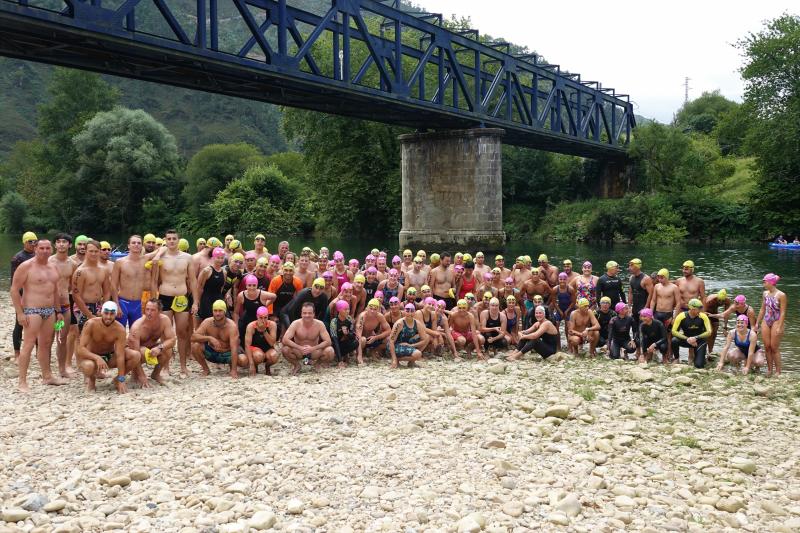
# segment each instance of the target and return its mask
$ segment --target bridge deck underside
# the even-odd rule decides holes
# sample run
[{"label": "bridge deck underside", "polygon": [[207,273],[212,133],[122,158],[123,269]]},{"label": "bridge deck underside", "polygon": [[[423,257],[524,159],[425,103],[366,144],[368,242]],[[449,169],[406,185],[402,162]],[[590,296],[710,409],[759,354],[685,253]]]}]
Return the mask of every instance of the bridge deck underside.
[{"label": "bridge deck underside", "polygon": [[509,144],[587,157],[605,159],[624,158],[625,146],[603,146],[542,131],[532,131],[510,121],[473,118],[439,108],[427,107],[411,99],[405,101],[378,93],[368,94],[338,86],[285,76],[278,72],[188,54],[135,41],[40,21],[34,21],[0,10],[0,55],[38,62],[76,68],[282,105],[394,124],[425,131],[432,129],[462,129],[482,126],[503,128],[506,132],[503,142]]}]

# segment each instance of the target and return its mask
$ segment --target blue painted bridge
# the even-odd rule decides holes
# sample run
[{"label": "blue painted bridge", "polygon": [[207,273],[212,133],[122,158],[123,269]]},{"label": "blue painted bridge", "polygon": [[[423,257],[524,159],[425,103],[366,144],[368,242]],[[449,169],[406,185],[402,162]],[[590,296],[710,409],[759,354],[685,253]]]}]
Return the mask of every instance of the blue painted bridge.
[{"label": "blue painted bridge", "polygon": [[630,98],[544,61],[535,54],[515,55],[509,42],[480,42],[477,31],[448,29],[439,14],[401,11],[398,0],[171,0],[0,0],[0,55],[94,71],[313,110],[407,126],[420,130],[464,129],[484,126],[505,129],[505,143],[594,158],[616,159],[624,155],[635,121]]}]

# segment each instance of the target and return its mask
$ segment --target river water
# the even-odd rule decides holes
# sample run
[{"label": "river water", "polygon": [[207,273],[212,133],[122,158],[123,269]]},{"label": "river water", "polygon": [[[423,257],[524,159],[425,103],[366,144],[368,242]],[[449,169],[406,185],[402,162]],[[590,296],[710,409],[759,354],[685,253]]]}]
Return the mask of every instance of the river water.
[{"label": "river water", "polygon": [[[800,251],[774,251],[761,244],[702,245],[698,244],[647,246],[586,244],[580,243],[547,243],[532,241],[515,241],[509,243],[505,251],[509,265],[517,255],[529,255],[536,259],[540,253],[547,253],[551,263],[560,266],[562,259],[570,258],[578,272],[582,262],[588,259],[595,265],[595,274],[601,274],[598,268],[612,259],[625,266],[632,257],[642,258],[644,271],[650,273],[668,267],[673,278],[680,274],[680,267],[685,259],[692,259],[696,265],[696,274],[705,280],[708,293],[725,287],[730,295],[744,294],[757,311],[760,305],[762,278],[767,272],[774,272],[782,277],[778,287],[787,294],[789,306],[782,348],[784,369],[800,372],[800,315],[797,304],[800,299]],[[355,257],[362,261],[372,247],[385,248],[392,256],[398,248],[397,240],[369,241],[354,239],[289,239],[292,250],[299,250],[306,245],[316,250],[325,245],[332,251],[341,250],[347,258]],[[5,266],[0,272],[0,287],[7,291],[9,281],[9,259],[22,247],[18,235],[0,235],[0,259]],[[92,236],[107,240],[115,245],[125,242],[126,238],[119,235]],[[270,238],[267,243],[268,249],[277,249],[278,239]],[[722,347],[722,335],[718,335],[716,350]],[[252,243],[251,239],[238,236],[246,243]],[[486,257],[488,262],[494,257]]]}]

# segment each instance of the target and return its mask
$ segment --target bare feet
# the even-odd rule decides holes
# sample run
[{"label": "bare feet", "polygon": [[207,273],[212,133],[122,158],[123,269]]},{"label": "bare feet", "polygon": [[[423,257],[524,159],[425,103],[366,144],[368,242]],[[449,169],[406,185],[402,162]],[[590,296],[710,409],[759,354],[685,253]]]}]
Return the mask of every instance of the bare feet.
[{"label": "bare feet", "polygon": [[65,385],[69,383],[69,381],[63,378],[53,376],[50,377],[46,379],[43,379],[43,382],[48,385],[52,385],[56,386]]},{"label": "bare feet", "polygon": [[346,368],[347,365],[346,364],[344,361],[340,361],[337,366],[337,367],[341,369]]},{"label": "bare feet", "polygon": [[18,388],[19,392],[24,393],[28,393],[30,392],[30,388],[27,382],[23,381],[19,381]]},{"label": "bare feet", "polygon": [[65,378],[69,379],[73,378],[76,374],[71,368],[67,368],[61,371],[60,370],[60,375]]},{"label": "bare feet", "polygon": [[299,364],[293,364],[291,369],[290,371],[290,375],[296,375],[300,372],[300,368],[301,368]]}]

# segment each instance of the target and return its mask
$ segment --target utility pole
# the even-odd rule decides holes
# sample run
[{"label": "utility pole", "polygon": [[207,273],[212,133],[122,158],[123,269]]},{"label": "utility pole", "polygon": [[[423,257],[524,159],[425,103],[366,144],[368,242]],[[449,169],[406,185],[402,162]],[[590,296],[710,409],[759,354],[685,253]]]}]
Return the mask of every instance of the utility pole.
[{"label": "utility pole", "polygon": [[684,87],[685,91],[684,104],[688,103],[689,99],[689,89],[690,91],[689,83],[690,79],[689,77],[685,77]]}]

